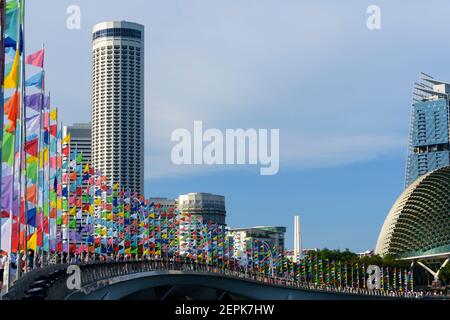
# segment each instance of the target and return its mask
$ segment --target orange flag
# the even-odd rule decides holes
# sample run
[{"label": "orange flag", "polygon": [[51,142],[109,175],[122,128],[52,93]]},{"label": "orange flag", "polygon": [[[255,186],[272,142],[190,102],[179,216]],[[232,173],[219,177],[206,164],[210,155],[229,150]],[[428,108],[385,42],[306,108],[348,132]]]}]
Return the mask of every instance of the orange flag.
[{"label": "orange flag", "polygon": [[31,186],[27,188],[27,193],[26,197],[27,201],[32,202],[30,203],[36,204],[37,189],[36,185],[31,185]]},{"label": "orange flag", "polygon": [[12,122],[7,132],[11,133],[15,131],[16,124],[19,112],[19,108],[20,94],[18,91],[15,91],[13,95],[11,97],[5,104],[4,109],[4,113],[8,115],[8,120]]}]

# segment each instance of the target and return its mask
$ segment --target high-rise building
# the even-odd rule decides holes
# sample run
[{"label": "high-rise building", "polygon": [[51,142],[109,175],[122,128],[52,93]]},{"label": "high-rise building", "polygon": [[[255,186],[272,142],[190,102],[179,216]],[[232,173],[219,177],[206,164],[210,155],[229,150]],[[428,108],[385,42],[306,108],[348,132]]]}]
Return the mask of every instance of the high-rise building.
[{"label": "high-rise building", "polygon": [[415,84],[413,102],[411,114],[409,143],[405,184],[405,189],[409,186],[419,177],[427,173],[446,166],[450,165],[450,150],[449,146],[450,138],[450,84],[446,82],[436,80],[426,74],[422,74],[421,82]]},{"label": "high-rise building", "polygon": [[[71,152],[76,151],[77,154],[82,153],[83,155],[82,168],[85,168],[87,164],[91,165],[91,123],[74,123],[73,125],[65,126],[63,128],[63,136],[70,134],[71,137],[69,146]],[[81,237],[73,237],[74,234],[72,230],[72,245],[74,242],[78,245],[85,243],[86,237],[90,234],[83,228],[87,226],[86,225],[85,220],[88,212],[83,212],[81,217],[71,218],[76,220],[76,225],[78,230],[84,230]],[[84,180],[82,187],[85,188],[88,186],[88,182]],[[65,232],[71,232],[70,230]]]},{"label": "high-rise building", "polygon": [[144,25],[123,21],[101,22],[93,27],[93,37],[92,120],[92,158],[94,167],[106,175],[110,182],[120,183],[120,187],[143,195],[144,156]]},{"label": "high-rise building", "polygon": [[207,193],[188,193],[190,194],[180,195],[177,202],[178,210],[182,213],[194,215],[198,215],[202,216],[204,221],[208,221],[219,224],[225,225],[225,217],[226,213],[225,206],[225,200],[224,196]]},{"label": "high-rise building", "polygon": [[70,146],[70,151],[76,151],[83,154],[83,160],[82,164],[83,170],[86,164],[91,164],[91,150],[92,146],[91,141],[91,123],[75,123],[72,125],[64,126],[63,131],[63,137],[69,134],[71,135]]}]

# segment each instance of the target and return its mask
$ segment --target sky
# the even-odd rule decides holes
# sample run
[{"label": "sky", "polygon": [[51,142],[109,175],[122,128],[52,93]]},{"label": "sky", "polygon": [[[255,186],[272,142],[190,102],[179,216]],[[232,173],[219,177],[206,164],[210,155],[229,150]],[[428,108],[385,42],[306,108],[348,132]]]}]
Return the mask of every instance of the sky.
[{"label": "sky", "polygon": [[[27,0],[26,51],[33,52],[46,45],[46,86],[51,92],[53,106],[58,107],[64,124],[90,121],[91,99],[91,29],[97,22],[113,20],[125,20],[145,24],[145,196],[175,197],[187,192],[209,192],[224,195],[226,199],[227,223],[235,228],[259,225],[279,225],[287,227],[287,247],[292,249],[294,215],[301,215],[303,247],[361,250],[374,249],[383,222],[390,208],[403,189],[412,88],[421,71],[443,80],[450,78],[450,71],[446,66],[450,50],[447,21],[450,5],[448,1],[410,1],[352,0],[344,1],[316,0],[136,0],[130,2],[115,0]],[[176,166],[171,161],[171,133],[180,127],[192,131],[194,120],[202,120],[204,128],[231,129],[280,129],[280,170],[276,176],[260,176],[258,166]],[[369,5],[378,5],[381,11],[381,30],[368,30],[366,23],[369,16],[366,11]],[[80,29],[71,30],[66,27],[67,7],[78,5],[81,13]]]}]

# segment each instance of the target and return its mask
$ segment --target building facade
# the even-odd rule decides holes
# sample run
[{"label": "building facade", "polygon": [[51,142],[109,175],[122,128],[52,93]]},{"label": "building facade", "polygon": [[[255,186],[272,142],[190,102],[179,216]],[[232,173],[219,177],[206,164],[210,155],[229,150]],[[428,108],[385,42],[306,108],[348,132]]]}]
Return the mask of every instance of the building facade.
[{"label": "building facade", "polygon": [[93,27],[93,46],[92,53],[93,57],[92,100],[92,161],[95,168],[100,169],[112,183],[119,183],[120,187],[143,195],[144,189],[144,91],[144,25],[123,21],[102,22]]},{"label": "building facade", "polygon": [[63,136],[70,134],[71,138],[70,143],[70,150],[78,153],[82,153],[83,155],[82,167],[85,168],[86,164],[91,164],[92,159],[91,154],[92,146],[91,127],[91,123],[74,123],[73,125],[65,126],[63,128]]},{"label": "building facade", "polygon": [[415,83],[414,102],[412,106],[410,126],[410,133],[405,184],[405,189],[409,186],[419,177],[427,173],[446,166],[450,165],[450,150],[449,146],[450,138],[450,84],[445,82],[436,80],[424,74],[421,83]]},{"label": "building facade", "polygon": [[162,212],[175,212],[176,208],[176,201],[177,200],[160,197],[152,197],[147,200],[150,204],[153,203],[155,207],[156,207]]},{"label": "building facade", "polygon": [[284,255],[285,247],[285,239],[286,227],[260,226],[262,227],[240,228],[235,228],[230,230],[230,234],[233,238],[234,248],[233,246],[234,254],[233,252],[234,257],[242,259],[240,263],[247,264],[246,252],[252,249],[255,241],[264,246],[264,250],[269,250],[271,247],[272,255],[272,259],[277,259],[280,255]]},{"label": "building facade", "polygon": [[225,209],[225,197],[220,195],[216,195],[208,193],[188,193],[190,194],[180,195],[177,200],[177,205],[178,209],[181,213],[202,216],[204,222],[210,222],[225,225],[226,210]]},{"label": "building facade", "polygon": [[[92,147],[91,132],[91,123],[74,123],[73,125],[65,126],[64,125],[62,133],[64,137],[70,134],[71,139],[69,144],[71,153],[75,152],[78,154],[82,153],[83,157],[81,164],[83,171],[87,164],[91,165],[92,161],[91,152]],[[74,231],[65,230],[63,231],[64,239],[66,239],[71,231],[71,243],[78,246],[84,244],[86,239],[89,234],[89,230],[85,230],[86,224],[86,219],[88,212],[84,212],[71,219],[76,219],[77,230],[84,230],[81,237],[76,235]],[[88,187],[88,182],[84,181],[82,185],[83,188]]]}]

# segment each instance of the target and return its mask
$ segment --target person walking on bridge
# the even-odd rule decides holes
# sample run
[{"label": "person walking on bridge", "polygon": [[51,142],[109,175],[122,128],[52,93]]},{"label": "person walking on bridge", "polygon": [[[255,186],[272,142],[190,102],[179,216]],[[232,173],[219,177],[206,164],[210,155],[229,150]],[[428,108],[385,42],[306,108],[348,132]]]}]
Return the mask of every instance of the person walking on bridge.
[{"label": "person walking on bridge", "polygon": [[8,255],[6,252],[0,251],[0,293],[3,287],[4,277],[4,270],[6,269],[8,261]]}]

